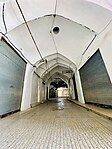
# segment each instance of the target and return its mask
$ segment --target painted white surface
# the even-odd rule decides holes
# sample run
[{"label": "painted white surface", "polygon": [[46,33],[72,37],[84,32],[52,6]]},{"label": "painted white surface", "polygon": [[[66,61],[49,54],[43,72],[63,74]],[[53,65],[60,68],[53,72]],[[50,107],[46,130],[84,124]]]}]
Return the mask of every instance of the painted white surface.
[{"label": "painted white surface", "polygon": [[58,97],[68,97],[69,95],[69,90],[70,89],[61,87],[57,89]]},{"label": "painted white surface", "polygon": [[[40,57],[30,37],[24,24],[23,23],[23,19],[15,2],[15,0],[10,0],[6,3],[5,10],[5,19],[8,31],[8,33],[6,34],[16,47],[21,50],[23,54],[27,59],[38,67],[37,71],[42,77],[49,76],[48,72],[50,73],[57,66],[61,66],[72,69],[75,72],[77,88],[79,100],[80,102],[84,103],[84,99],[83,94],[80,77],[78,69],[80,69],[85,63],[95,52],[99,48],[101,53],[111,81],[112,81],[112,23],[108,24],[112,18],[112,11],[111,13],[112,8],[111,6],[112,2],[109,0],[70,0],[68,1],[64,0],[58,1],[57,6],[57,15],[54,22],[54,26],[59,26],[60,30],[59,34],[55,35],[53,33],[54,41],[50,32],[52,26],[53,16],[45,16],[43,15],[53,14],[56,0],[46,0],[48,1],[42,0],[18,0],[30,27],[34,37],[41,52],[43,57],[45,57],[48,61],[47,65],[45,64],[42,65],[39,63]],[[21,108],[23,110],[30,108],[31,101],[32,79],[34,69],[28,63],[27,65],[24,84],[22,103]],[[38,102],[42,101],[44,93],[42,93],[42,79],[38,79],[38,86],[34,84],[34,88],[38,88]],[[82,54],[94,36],[93,29],[97,34],[103,31],[95,40],[84,55],[82,58]],[[3,24],[2,13],[2,7],[3,3],[0,3],[0,30],[5,34],[5,29]],[[54,54],[58,51],[59,53],[58,55]],[[90,30],[85,27],[86,25]],[[35,94],[35,99],[37,96]],[[77,65],[77,72],[76,70]]]},{"label": "painted white surface", "polygon": [[81,62],[78,68],[79,70],[86,62],[96,51],[96,50],[100,49],[101,54],[103,59],[108,73],[111,81],[112,83],[112,57],[111,59],[112,55],[112,49],[111,51],[112,47],[112,23],[110,24],[109,24],[107,28],[99,35],[98,36],[91,46],[89,48],[82,58],[82,59],[81,61],[81,57],[80,55],[80,60]]},{"label": "painted white surface", "polygon": [[38,83],[39,79],[37,75],[34,73],[33,74],[32,81],[32,85],[31,98],[31,105],[35,106],[35,105],[39,103],[38,98]]},{"label": "painted white surface", "polygon": [[[52,16],[47,16],[37,20],[31,21],[29,23],[30,28],[31,26],[32,33],[35,39],[39,49],[40,50],[43,57],[56,53],[57,51],[75,63],[82,52],[86,47],[89,43],[92,38],[93,38],[94,34],[93,32],[82,26],[81,25],[69,20],[59,16],[56,16],[54,26],[58,26],[60,27],[60,31],[58,35],[53,34],[53,39],[51,33],[50,34],[52,22]],[[7,35],[12,42],[19,48],[21,48],[24,54],[33,64],[40,60],[40,57],[32,41],[27,29],[25,25],[24,24],[14,29],[10,32]],[[55,45],[54,43],[53,40],[54,37],[55,43]]]},{"label": "painted white surface", "polygon": [[[70,1],[62,0],[60,1],[58,0],[57,7],[57,14],[64,16],[72,20],[87,26],[91,28],[92,29],[98,30],[98,31],[103,28],[103,24],[104,26],[110,18],[110,12],[101,6],[106,6],[108,9],[111,4],[110,0],[95,0],[93,1],[96,3],[90,3],[94,0],[90,0],[89,1],[85,0],[68,0]],[[48,1],[42,0],[18,0],[23,11],[25,15],[27,21],[31,20],[50,14],[54,14],[54,12],[56,1],[54,0],[46,0]],[[15,0],[8,0],[6,4],[6,19],[7,27],[9,31],[22,24],[23,22],[23,20],[20,13],[18,8],[17,7]],[[0,5],[1,7],[3,3],[0,3]],[[2,14],[2,12],[0,12],[0,17]],[[105,5],[108,5],[108,8],[107,6]],[[3,27],[3,25],[0,26]],[[95,22],[97,23],[92,23]],[[103,14],[103,18],[102,16]]]},{"label": "painted white surface", "polygon": [[108,30],[104,36],[104,37],[100,44],[100,49],[102,50],[100,50],[104,61],[105,63],[106,68],[108,72],[111,82],[112,84],[112,23],[109,28],[108,29]]},{"label": "painted white surface", "polygon": [[75,93],[73,83],[73,79],[71,77],[69,87],[70,94],[70,98],[75,99]]},{"label": "painted white surface", "polygon": [[110,10],[111,12],[112,10],[112,0],[86,0],[92,2],[101,6],[105,8]]},{"label": "painted white surface", "polygon": [[40,103],[45,100],[45,86],[42,85],[42,79],[38,77],[34,73],[35,70],[34,69],[30,64],[27,64],[25,78],[23,92],[23,94],[21,106],[21,111],[23,111],[30,108],[31,106],[35,106],[39,104],[37,103]]},{"label": "painted white surface", "polygon": [[[91,30],[93,30],[98,33],[108,24],[112,17],[112,12],[100,6],[108,4],[111,5],[110,0],[102,2],[96,0],[95,3],[85,0],[71,0],[67,1],[65,0],[57,1],[57,12],[56,10],[57,15],[55,19],[53,27],[58,26],[60,27],[60,31],[58,35],[53,35],[55,40],[56,48],[52,38],[52,34],[50,33],[52,26],[53,16],[45,16],[49,14],[54,14],[54,10],[56,2],[55,0],[31,0],[33,1],[27,0],[18,0],[27,21],[31,29],[33,35],[37,43],[38,47],[41,52],[43,57],[45,57],[56,52],[58,49],[58,52],[67,57],[75,63],[78,61],[82,52],[87,46],[92,38],[94,34]],[[23,19],[16,4],[15,0],[8,0],[5,6],[5,21],[7,26],[8,32],[6,35],[14,44],[16,46],[20,49],[22,49],[22,52],[26,58],[30,60],[33,64],[40,60],[40,57],[33,43],[25,25],[23,23]],[[2,7],[3,3],[0,3],[0,28],[2,32],[5,32],[3,23],[2,14]],[[86,25],[90,30],[85,27]],[[57,50],[56,49],[57,46]]]},{"label": "painted white surface", "polygon": [[43,79],[39,78],[38,85],[38,102],[43,103],[41,102],[45,101],[45,85],[43,85],[42,80]]},{"label": "painted white surface", "polygon": [[23,94],[21,106],[21,111],[25,110],[30,108],[31,100],[32,85],[32,82],[33,70],[32,66],[29,64],[27,64],[26,69],[25,77],[24,81]]},{"label": "painted white surface", "polygon": [[42,83],[41,96],[41,102],[44,102],[46,98],[45,97],[45,84]]},{"label": "painted white surface", "polygon": [[78,97],[78,101],[82,103],[85,103],[84,96],[83,97],[83,92],[81,82],[79,71],[77,71],[79,70],[75,71],[75,76],[77,89]]}]

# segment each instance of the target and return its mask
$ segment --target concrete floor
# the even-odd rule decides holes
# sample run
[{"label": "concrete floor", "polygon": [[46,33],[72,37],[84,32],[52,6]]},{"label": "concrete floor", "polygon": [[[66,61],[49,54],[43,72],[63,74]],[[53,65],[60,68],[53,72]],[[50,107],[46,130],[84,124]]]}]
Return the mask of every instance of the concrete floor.
[{"label": "concrete floor", "polygon": [[54,101],[50,101],[34,108],[26,112],[20,112],[2,119],[0,121],[0,149],[112,149],[112,121],[109,120],[104,118],[81,107],[73,103],[63,99],[59,99]]}]

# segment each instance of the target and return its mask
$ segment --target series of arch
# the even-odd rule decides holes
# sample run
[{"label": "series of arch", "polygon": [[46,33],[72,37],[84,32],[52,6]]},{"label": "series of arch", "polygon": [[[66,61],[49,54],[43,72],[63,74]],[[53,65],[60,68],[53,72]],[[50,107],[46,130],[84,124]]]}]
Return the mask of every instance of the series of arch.
[{"label": "series of arch", "polygon": [[[112,80],[112,72],[110,67],[111,63],[111,56],[109,55],[110,49],[109,44],[111,43],[112,31],[112,13],[111,4],[109,0],[100,1],[94,0],[71,0],[67,1],[63,0],[25,0],[7,0],[4,4],[3,0],[0,4],[0,33],[1,37],[4,37],[7,42],[12,45],[15,50],[25,59],[27,63],[24,84],[22,103],[21,109],[26,109],[30,107],[32,95],[32,82],[34,75],[38,76],[36,80],[38,84],[38,92],[40,92],[38,96],[38,101],[40,101],[42,97],[41,94],[41,90],[43,90],[43,83],[45,83],[45,89],[55,77],[58,76],[62,79],[68,84],[74,73],[75,75],[79,101],[84,103],[84,99],[80,77],[79,70],[96,51],[99,48],[111,80]],[[54,34],[53,30],[54,26],[59,28],[59,33]]]}]

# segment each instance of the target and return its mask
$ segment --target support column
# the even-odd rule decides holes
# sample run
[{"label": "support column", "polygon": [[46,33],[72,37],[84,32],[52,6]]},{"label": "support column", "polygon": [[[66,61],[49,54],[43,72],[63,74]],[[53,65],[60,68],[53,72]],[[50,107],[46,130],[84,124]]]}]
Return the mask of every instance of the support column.
[{"label": "support column", "polygon": [[39,77],[38,84],[38,102],[41,102],[41,95],[42,83],[41,79]]},{"label": "support column", "polygon": [[49,98],[49,93],[50,85],[48,85],[48,100]]},{"label": "support column", "polygon": [[73,79],[71,77],[71,81],[72,93],[72,99],[73,99],[77,98],[75,96],[75,92],[74,88]]},{"label": "support column", "polygon": [[75,73],[76,83],[78,95],[78,101],[82,103],[85,103],[83,92],[81,82],[79,71],[80,70],[76,70]]},{"label": "support column", "polygon": [[46,96],[47,94],[47,87],[45,83],[45,100],[47,100]]},{"label": "support column", "polygon": [[31,87],[32,83],[33,69],[33,67],[29,64],[27,64],[26,69],[24,82],[23,93],[22,97],[21,110],[22,111],[30,108],[31,98],[31,91],[32,87],[31,89],[32,85]]}]

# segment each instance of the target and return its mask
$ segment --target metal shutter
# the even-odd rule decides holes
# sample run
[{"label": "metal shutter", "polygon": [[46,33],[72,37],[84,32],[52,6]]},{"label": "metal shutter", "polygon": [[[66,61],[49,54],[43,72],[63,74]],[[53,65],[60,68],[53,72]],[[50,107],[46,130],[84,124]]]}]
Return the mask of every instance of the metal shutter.
[{"label": "metal shutter", "polygon": [[26,62],[10,47],[7,43],[2,40],[1,42],[0,40],[0,115],[3,115],[9,113],[13,111],[19,110],[21,105],[22,94],[24,79],[26,64]]},{"label": "metal shutter", "polygon": [[98,49],[97,51],[86,63],[83,67],[79,70],[81,79],[82,85],[83,90],[85,99],[86,102],[102,104],[107,105],[112,105],[112,85],[109,78],[105,65],[100,52]]}]

